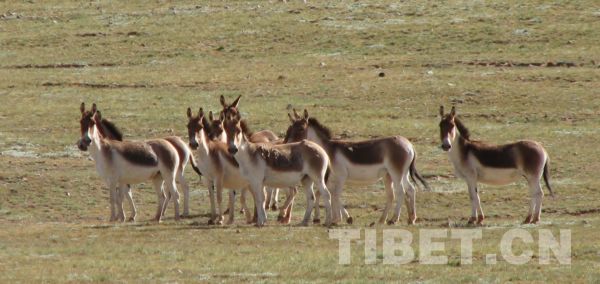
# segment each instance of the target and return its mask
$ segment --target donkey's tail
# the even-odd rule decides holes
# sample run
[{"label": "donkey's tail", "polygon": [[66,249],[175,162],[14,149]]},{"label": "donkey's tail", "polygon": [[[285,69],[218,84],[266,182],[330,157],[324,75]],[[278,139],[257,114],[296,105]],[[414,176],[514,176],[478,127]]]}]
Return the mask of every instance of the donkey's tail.
[{"label": "donkey's tail", "polygon": [[417,180],[416,182],[417,178],[425,188],[428,192],[429,191],[431,190],[428,184],[425,180],[418,172],[415,165],[416,157],[416,151],[415,154],[409,168],[409,171],[410,177],[415,184],[417,184]]},{"label": "donkey's tail", "polygon": [[195,171],[201,178],[202,174],[197,166],[195,159],[192,153],[190,151],[190,163],[194,171]]},{"label": "donkey's tail", "polygon": [[548,161],[546,161],[546,162],[543,169],[543,175],[544,181],[550,193],[550,196],[553,197],[555,196],[550,185],[549,180],[549,172],[548,174],[549,168]]}]

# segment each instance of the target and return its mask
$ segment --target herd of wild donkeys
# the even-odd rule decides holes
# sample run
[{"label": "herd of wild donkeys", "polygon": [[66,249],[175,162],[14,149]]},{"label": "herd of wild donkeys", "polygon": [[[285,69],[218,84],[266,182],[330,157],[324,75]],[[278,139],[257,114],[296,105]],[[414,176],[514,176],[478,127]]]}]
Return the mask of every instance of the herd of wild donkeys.
[{"label": "herd of wild donkeys", "polygon": [[[383,178],[387,199],[379,223],[398,223],[403,199],[407,207],[409,224],[414,224],[416,217],[414,182],[419,181],[428,189],[426,181],[420,176],[415,167],[416,153],[412,144],[403,136],[396,136],[359,141],[350,141],[334,139],[330,130],[305,111],[301,115],[294,111],[288,114],[291,123],[283,140],[269,130],[251,133],[238,108],[240,96],[229,105],[221,95],[220,102],[223,108],[215,119],[211,111],[206,118],[201,107],[196,115],[187,108],[189,144],[176,136],[142,141],[123,141],[121,133],[113,123],[102,117],[95,104],[88,110],[81,104],[81,138],[78,142],[79,150],[88,151],[95,162],[97,172],[108,185],[110,195],[111,221],[125,221],[123,200],[127,199],[132,211],[129,221],[135,220],[136,210],[129,185],[152,180],[158,197],[158,206],[155,217],[159,222],[170,200],[174,200],[175,220],[180,218],[177,182],[184,190],[184,216],[189,215],[189,188],[184,177],[184,169],[189,161],[196,172],[208,181],[211,210],[210,224],[222,224],[224,213],[229,212],[228,224],[233,222],[235,192],[241,192],[241,201],[247,222],[262,226],[266,223],[266,209],[277,210],[277,188],[288,188],[285,203],[281,206],[278,221],[287,224],[291,219],[291,211],[298,184],[302,184],[306,192],[307,206],[302,224],[307,226],[314,208],[314,223],[320,222],[319,201],[321,198],[326,212],[325,225],[338,224],[343,219],[352,224],[352,218],[342,204],[341,195],[345,182],[374,183]],[[466,181],[471,202],[471,216],[467,222],[481,224],[484,219],[477,188],[478,182],[497,185],[510,183],[524,176],[527,180],[531,197],[529,211],[524,223],[537,223],[540,219],[543,193],[540,182],[542,176],[552,196],[548,178],[548,154],[538,142],[525,140],[503,145],[492,145],[470,139],[468,130],[457,117],[455,107],[448,114],[440,107],[440,130],[441,148],[446,151],[458,177]],[[222,188],[230,189],[228,209],[224,210],[222,203]],[[252,195],[255,205],[253,217],[245,202],[248,191]],[[388,213],[394,207],[393,217],[388,220]],[[318,189],[316,196],[313,190],[314,184]]]}]

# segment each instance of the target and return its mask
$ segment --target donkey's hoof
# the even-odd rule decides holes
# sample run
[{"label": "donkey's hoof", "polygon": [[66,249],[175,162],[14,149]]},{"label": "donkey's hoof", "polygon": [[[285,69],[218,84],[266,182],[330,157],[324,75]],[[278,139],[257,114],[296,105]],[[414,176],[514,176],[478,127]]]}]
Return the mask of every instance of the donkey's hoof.
[{"label": "donkey's hoof", "polygon": [[397,222],[393,220],[392,220],[388,220],[387,223],[387,225],[393,225]]},{"label": "donkey's hoof", "polygon": [[214,225],[215,223],[215,221],[211,219],[207,221],[209,222],[206,224],[210,225]]},{"label": "donkey's hoof", "polygon": [[524,221],[523,220],[522,224],[530,224],[531,222],[531,215],[528,215]]},{"label": "donkey's hoof", "polygon": [[272,212],[273,211],[277,211],[279,209],[277,204],[273,204],[271,207]]},{"label": "donkey's hoof", "polygon": [[128,222],[135,222],[135,218],[136,217],[132,216],[128,218],[127,221]]},{"label": "donkey's hoof", "polygon": [[225,215],[229,214],[230,208],[228,208],[222,213]]},{"label": "donkey's hoof", "polygon": [[416,221],[416,219],[408,219],[407,222],[408,225],[415,225]]},{"label": "donkey's hoof", "polygon": [[531,224],[537,224],[540,220],[540,219],[535,217],[531,220]]},{"label": "donkey's hoof", "polygon": [[347,224],[353,224],[353,217],[348,217],[346,221],[347,221]]},{"label": "donkey's hoof", "polygon": [[239,213],[242,214],[246,213],[245,212],[245,210],[244,209],[240,209]]},{"label": "donkey's hoof", "polygon": [[313,218],[313,223],[316,224],[320,224],[321,222],[320,218],[315,218],[314,220]]},{"label": "donkey's hoof", "polygon": [[479,215],[481,216],[478,216],[477,223],[478,225],[482,225],[483,222],[485,218],[483,215]]},{"label": "donkey's hoof", "polygon": [[477,219],[476,217],[470,217],[468,221],[468,224],[471,225],[475,223]]},{"label": "donkey's hoof", "polygon": [[277,217],[277,221],[281,222],[284,218],[284,216],[282,215],[278,215]]}]

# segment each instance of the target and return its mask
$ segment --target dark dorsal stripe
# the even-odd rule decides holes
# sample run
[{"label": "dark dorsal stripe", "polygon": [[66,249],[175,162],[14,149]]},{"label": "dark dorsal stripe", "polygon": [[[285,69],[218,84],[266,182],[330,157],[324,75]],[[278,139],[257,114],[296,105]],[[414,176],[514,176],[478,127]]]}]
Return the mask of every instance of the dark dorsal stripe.
[{"label": "dark dorsal stripe", "polygon": [[517,168],[517,155],[518,155],[515,143],[503,145],[490,145],[477,141],[469,141],[461,137],[459,145],[461,147],[461,151],[463,155],[463,161],[467,159],[469,153],[473,154],[483,166],[494,168]]},{"label": "dark dorsal stripe", "polygon": [[257,145],[253,154],[255,160],[259,159],[263,159],[269,167],[275,170],[280,171],[301,171],[303,167],[302,155],[300,150],[297,145],[289,147],[288,149],[284,149],[273,147],[266,145]]},{"label": "dark dorsal stripe", "polygon": [[150,147],[152,146],[151,142],[146,143],[142,142],[117,142],[115,143],[111,143],[111,147],[112,147],[125,159],[133,164],[145,166],[158,166],[158,157],[155,151],[154,147]]},{"label": "dark dorsal stripe", "polygon": [[383,162],[384,155],[385,139],[373,139],[375,140],[370,140],[354,142],[346,141],[339,141],[333,140],[329,142],[333,147],[333,155],[340,153],[344,155],[350,161],[355,164],[377,164]]}]

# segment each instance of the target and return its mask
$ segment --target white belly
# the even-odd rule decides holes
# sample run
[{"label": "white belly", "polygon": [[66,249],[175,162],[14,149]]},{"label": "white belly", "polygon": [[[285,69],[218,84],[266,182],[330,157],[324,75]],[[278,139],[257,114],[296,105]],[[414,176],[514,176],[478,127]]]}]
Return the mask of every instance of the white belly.
[{"label": "white belly", "polygon": [[284,171],[268,170],[264,178],[264,185],[271,187],[289,187],[298,185],[301,181],[301,180],[305,175],[304,173],[295,171]]},{"label": "white belly", "polygon": [[384,168],[383,164],[367,165],[358,165],[349,163],[346,168],[348,173],[347,180],[354,184],[371,184],[379,180],[386,172],[385,168]]},{"label": "white belly", "polygon": [[477,175],[477,180],[480,182],[493,185],[503,185],[511,183],[517,181],[523,174],[517,169],[493,168],[486,167],[482,166],[476,167]]},{"label": "white belly", "polygon": [[158,167],[150,167],[135,165],[126,161],[122,160],[118,165],[118,179],[119,183],[123,183],[134,184],[145,182],[152,178],[159,172]]}]

